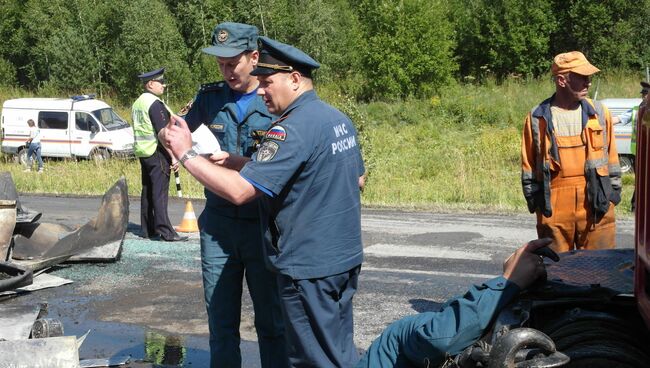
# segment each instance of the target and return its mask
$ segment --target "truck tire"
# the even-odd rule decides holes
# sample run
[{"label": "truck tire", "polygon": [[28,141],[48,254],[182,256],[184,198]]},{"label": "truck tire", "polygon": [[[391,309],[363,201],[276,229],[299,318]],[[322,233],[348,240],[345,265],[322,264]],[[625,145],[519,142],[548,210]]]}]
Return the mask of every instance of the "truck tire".
[{"label": "truck tire", "polygon": [[647,332],[637,328],[638,324],[619,316],[605,312],[597,312],[577,308],[568,312],[561,318],[552,322],[545,332],[552,338],[556,345],[556,349],[570,357],[570,361],[565,367],[570,368],[603,368],[607,367],[636,368],[646,367],[650,357],[645,350],[645,345],[647,341]]},{"label": "truck tire", "polygon": [[634,171],[634,160],[633,156],[627,155],[621,155],[620,154],[619,159],[622,174],[623,173],[633,173]]},{"label": "truck tire", "polygon": [[108,150],[100,148],[95,148],[89,155],[89,159],[93,160],[96,162],[101,162],[106,160],[110,158],[110,153]]},{"label": "truck tire", "polygon": [[14,158],[14,159],[16,163],[26,167],[27,165],[27,152],[28,152],[27,148],[20,148],[18,152],[16,154]]}]

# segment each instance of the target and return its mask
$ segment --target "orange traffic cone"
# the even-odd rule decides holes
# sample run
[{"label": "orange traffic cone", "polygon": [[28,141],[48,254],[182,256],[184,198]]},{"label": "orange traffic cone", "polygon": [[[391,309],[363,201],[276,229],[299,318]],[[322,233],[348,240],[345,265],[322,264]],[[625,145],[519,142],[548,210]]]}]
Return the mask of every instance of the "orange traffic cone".
[{"label": "orange traffic cone", "polygon": [[185,210],[182,220],[179,226],[176,227],[176,231],[181,232],[199,232],[198,226],[197,219],[192,206],[191,201],[188,200],[186,203]]}]

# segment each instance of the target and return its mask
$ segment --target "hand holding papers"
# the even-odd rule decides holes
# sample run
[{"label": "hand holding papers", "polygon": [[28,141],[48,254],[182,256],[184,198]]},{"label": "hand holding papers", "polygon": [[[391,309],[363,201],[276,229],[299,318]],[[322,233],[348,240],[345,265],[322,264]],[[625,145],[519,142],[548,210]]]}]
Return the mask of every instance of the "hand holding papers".
[{"label": "hand holding papers", "polygon": [[217,139],[207,126],[202,124],[191,134],[192,138],[192,142],[194,151],[201,155],[208,156],[221,152],[219,143]]}]

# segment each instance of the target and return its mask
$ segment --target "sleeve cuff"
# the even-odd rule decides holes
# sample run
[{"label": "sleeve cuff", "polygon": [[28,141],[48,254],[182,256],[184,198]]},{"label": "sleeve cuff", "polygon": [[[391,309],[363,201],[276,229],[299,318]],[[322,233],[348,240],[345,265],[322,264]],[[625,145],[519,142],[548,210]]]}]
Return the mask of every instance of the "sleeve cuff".
[{"label": "sleeve cuff", "polygon": [[241,176],[252,185],[270,197],[273,198],[275,195],[272,191],[246,176],[240,174]]},{"label": "sleeve cuff", "polygon": [[508,289],[518,293],[520,289],[518,285],[508,280],[505,277],[501,276],[490,280],[484,283],[485,286],[493,290],[504,290]]}]

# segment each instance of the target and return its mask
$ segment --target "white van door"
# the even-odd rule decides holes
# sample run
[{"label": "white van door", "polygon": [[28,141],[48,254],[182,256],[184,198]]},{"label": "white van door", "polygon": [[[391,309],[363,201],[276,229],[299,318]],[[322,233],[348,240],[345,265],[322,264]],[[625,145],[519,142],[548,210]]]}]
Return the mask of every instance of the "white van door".
[{"label": "white van door", "polygon": [[40,111],[38,114],[38,123],[41,133],[42,156],[66,157],[70,157],[70,142],[68,112],[58,111]]},{"label": "white van door", "polygon": [[71,135],[72,139],[71,150],[72,155],[82,157],[87,157],[95,145],[93,142],[96,136],[101,130],[97,122],[91,114],[84,112],[75,112],[75,123],[71,130]]}]

